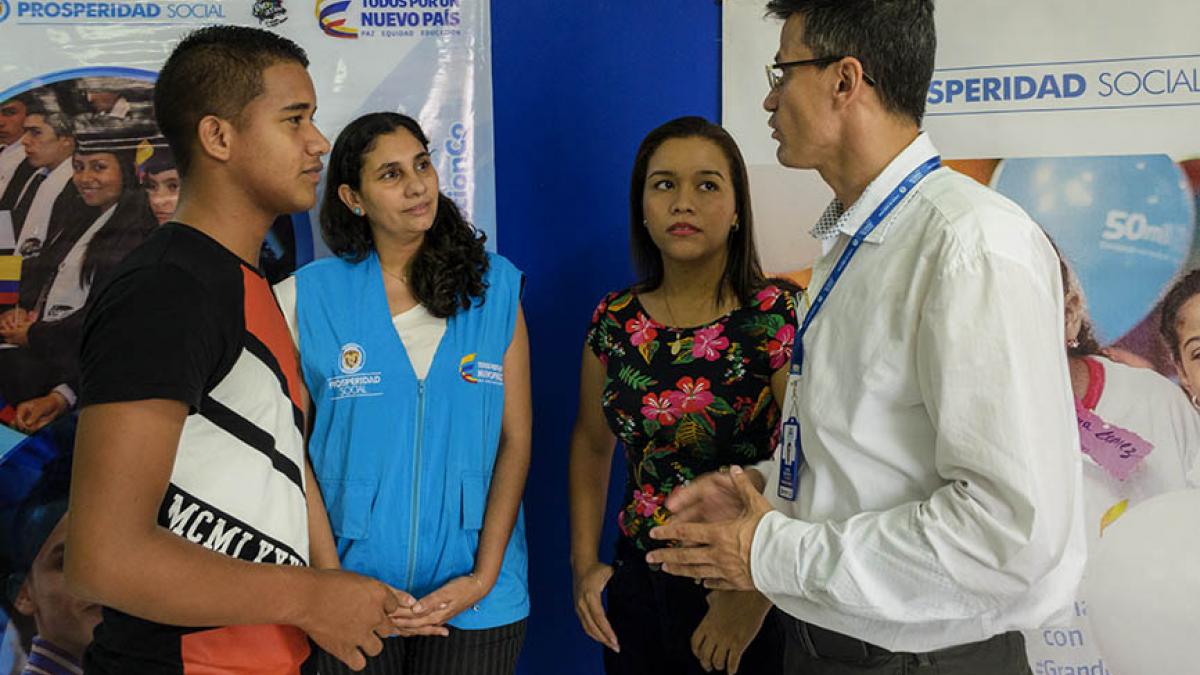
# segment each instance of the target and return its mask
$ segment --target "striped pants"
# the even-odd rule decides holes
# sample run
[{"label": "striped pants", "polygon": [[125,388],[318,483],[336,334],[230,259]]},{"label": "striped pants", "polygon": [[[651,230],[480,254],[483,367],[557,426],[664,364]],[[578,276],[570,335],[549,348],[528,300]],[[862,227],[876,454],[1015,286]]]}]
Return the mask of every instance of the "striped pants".
[{"label": "striped pants", "polygon": [[[512,624],[484,630],[461,630],[449,626],[449,637],[423,636],[403,638],[396,637],[383,640],[383,651],[378,656],[368,658],[366,668],[360,672],[370,675],[512,675],[515,671],[516,661],[525,638],[526,621],[522,620]],[[353,672],[334,657],[321,652],[318,663],[319,675],[348,675]]]}]

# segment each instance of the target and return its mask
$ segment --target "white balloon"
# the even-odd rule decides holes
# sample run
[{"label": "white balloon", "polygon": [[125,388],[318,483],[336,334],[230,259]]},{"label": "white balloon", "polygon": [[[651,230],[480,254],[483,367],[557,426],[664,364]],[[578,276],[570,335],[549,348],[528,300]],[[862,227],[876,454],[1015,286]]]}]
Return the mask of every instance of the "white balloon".
[{"label": "white balloon", "polygon": [[1093,634],[1113,675],[1196,675],[1200,670],[1197,648],[1200,643],[1200,490],[1191,489],[1162,494],[1138,504],[1105,529],[1103,536],[1092,550],[1082,592],[1088,599]]}]

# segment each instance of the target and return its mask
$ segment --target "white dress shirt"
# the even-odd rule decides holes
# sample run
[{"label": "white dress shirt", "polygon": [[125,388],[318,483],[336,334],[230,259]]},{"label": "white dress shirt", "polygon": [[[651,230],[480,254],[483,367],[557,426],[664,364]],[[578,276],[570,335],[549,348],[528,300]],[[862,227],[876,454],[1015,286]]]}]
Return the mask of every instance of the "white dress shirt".
[{"label": "white dress shirt", "polygon": [[[19,251],[28,239],[36,238],[45,246],[49,227],[49,223],[54,203],[73,176],[73,168],[71,158],[67,158],[51,171],[39,187],[24,221],[17,244]],[[31,176],[30,180],[39,173],[46,172],[45,167]]]},{"label": "white dress shirt", "polygon": [[[754,585],[782,610],[802,620],[896,651],[924,652],[982,640],[1004,631],[1036,626],[1068,608],[1085,562],[1079,444],[1065,353],[1063,292],[1057,257],[1042,232],[1018,206],[967,177],[943,167],[925,178],[866,239],[804,338],[804,374],[790,381],[783,414],[798,417],[804,464],[795,501],[778,498],[778,466],[768,465],[766,494],[776,509],[761,519],[752,544],[751,564]],[[841,218],[837,241],[815,265],[810,293],[815,295],[856,229],[908,173],[938,152],[923,134],[892,161]]]},{"label": "white dress shirt", "polygon": [[58,321],[66,318],[84,306],[91,291],[91,281],[83,280],[83,266],[90,242],[109,221],[117,208],[118,204],[114,203],[99,216],[80,237],[60,263],[45,300],[42,317],[43,321]]},{"label": "white dress shirt", "polygon": [[7,188],[17,168],[26,157],[24,147],[21,143],[17,142],[0,148],[0,195],[2,195]]}]

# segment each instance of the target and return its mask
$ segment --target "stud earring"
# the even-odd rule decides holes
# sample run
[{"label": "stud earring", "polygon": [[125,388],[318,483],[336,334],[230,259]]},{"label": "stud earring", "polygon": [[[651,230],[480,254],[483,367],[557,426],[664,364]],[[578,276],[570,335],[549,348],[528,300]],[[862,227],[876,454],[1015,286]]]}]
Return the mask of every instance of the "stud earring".
[{"label": "stud earring", "polygon": [[356,216],[360,216],[360,218],[363,214],[363,210],[359,207],[354,207],[353,212]]}]

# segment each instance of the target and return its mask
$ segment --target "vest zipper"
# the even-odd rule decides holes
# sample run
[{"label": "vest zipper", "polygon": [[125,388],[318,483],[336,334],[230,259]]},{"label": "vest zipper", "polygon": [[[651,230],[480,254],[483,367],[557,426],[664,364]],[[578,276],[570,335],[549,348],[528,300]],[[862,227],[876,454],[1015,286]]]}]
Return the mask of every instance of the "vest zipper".
[{"label": "vest zipper", "polygon": [[423,437],[423,427],[425,412],[425,380],[418,380],[418,398],[416,428],[413,457],[412,500],[412,510],[410,528],[408,569],[405,591],[411,592],[417,557],[418,530],[420,499],[420,478],[421,456]]}]

